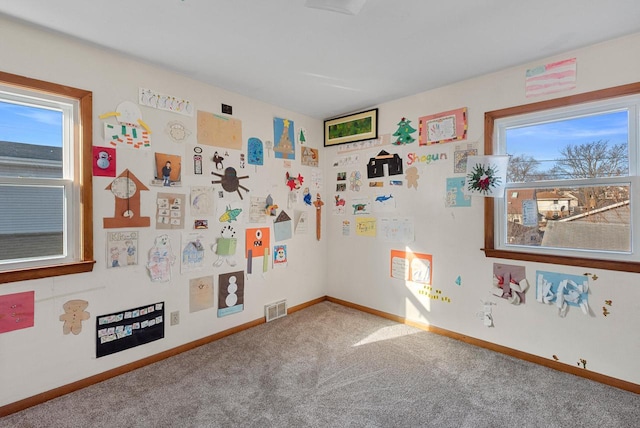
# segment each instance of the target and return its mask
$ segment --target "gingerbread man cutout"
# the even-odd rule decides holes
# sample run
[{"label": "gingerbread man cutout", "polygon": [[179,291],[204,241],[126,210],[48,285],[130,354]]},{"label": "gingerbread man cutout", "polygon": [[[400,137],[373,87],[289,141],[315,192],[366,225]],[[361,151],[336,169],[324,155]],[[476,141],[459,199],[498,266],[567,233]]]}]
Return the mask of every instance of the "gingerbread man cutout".
[{"label": "gingerbread man cutout", "polygon": [[82,321],[89,319],[91,313],[84,311],[88,306],[88,302],[84,300],[70,300],[63,304],[63,309],[65,310],[65,314],[61,315],[59,318],[60,321],[64,321],[63,328],[63,332],[65,335],[71,333],[78,335],[82,329]]},{"label": "gingerbread man cutout", "polygon": [[408,188],[414,187],[417,191],[419,175],[416,167],[411,167],[407,169],[406,174],[407,184]]}]

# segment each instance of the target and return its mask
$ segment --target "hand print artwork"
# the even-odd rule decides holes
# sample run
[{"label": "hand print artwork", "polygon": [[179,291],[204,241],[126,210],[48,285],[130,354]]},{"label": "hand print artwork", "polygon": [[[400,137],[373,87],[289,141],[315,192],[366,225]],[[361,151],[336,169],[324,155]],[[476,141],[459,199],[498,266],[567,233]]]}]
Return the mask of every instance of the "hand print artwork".
[{"label": "hand print artwork", "polygon": [[469,156],[467,160],[467,171],[464,189],[465,195],[473,196],[494,197],[504,197],[504,192],[506,181],[506,175],[508,166],[509,156]]}]

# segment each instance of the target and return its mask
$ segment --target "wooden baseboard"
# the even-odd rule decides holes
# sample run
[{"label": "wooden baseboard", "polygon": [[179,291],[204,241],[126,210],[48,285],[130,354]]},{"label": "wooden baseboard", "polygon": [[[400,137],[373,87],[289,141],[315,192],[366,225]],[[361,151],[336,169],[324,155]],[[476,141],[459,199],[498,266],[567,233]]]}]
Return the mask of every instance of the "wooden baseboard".
[{"label": "wooden baseboard", "polygon": [[[61,396],[87,387],[120,375],[179,354],[239,332],[256,326],[265,323],[265,318],[260,318],[237,326],[165,351],[84,379],[50,390],[4,406],[0,407],[0,418]],[[288,308],[287,313],[290,314],[306,308],[326,300],[326,295],[319,298]]]},{"label": "wooden baseboard", "polygon": [[617,388],[635,393],[640,395],[640,385],[594,372],[574,366],[528,353],[458,333],[426,324],[411,321],[399,316],[374,309],[339,299],[327,296],[326,300],[338,304],[355,309],[401,323],[461,341],[473,345],[537,364],[588,379]]}]

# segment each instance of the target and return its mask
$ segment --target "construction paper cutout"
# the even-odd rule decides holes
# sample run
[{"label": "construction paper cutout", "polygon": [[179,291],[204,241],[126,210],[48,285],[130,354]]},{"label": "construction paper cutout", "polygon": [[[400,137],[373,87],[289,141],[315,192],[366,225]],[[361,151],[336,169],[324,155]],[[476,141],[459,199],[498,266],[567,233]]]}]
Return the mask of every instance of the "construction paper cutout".
[{"label": "construction paper cutout", "polygon": [[262,141],[259,139],[254,137],[248,138],[248,150],[247,148],[248,155],[248,163],[251,165],[257,165],[262,166],[264,163],[264,150]]},{"label": "construction paper cutout", "polygon": [[174,143],[182,143],[191,135],[191,131],[187,129],[183,123],[179,121],[172,121],[168,122],[165,128],[165,132]]},{"label": "construction paper cutout", "polygon": [[319,150],[304,146],[306,147],[301,147],[301,164],[305,166],[315,167],[319,167]]},{"label": "construction paper cutout", "polygon": [[98,316],[96,320],[96,357],[98,358],[164,338],[164,301],[146,306],[134,308],[124,311]]},{"label": "construction paper cutout", "polygon": [[116,177],[116,152],[115,148],[109,147],[105,147],[93,146],[93,175],[95,176]]},{"label": "construction paper cutout", "polygon": [[213,264],[214,267],[220,267],[225,262],[230,266],[236,266],[237,263],[235,257],[237,246],[236,230],[230,225],[226,225],[222,227],[220,234],[221,236],[217,238],[216,242],[212,247],[212,249],[217,256],[218,254],[218,259]]},{"label": "construction paper cutout", "polygon": [[202,144],[206,145],[238,150],[242,150],[242,124],[240,120],[228,117],[225,117],[202,111],[197,111],[197,138],[198,144]]},{"label": "construction paper cutout", "polygon": [[305,205],[310,206],[312,205],[311,199],[311,195],[310,191],[308,187],[305,187],[304,191],[303,192],[303,203],[304,201]]},{"label": "construction paper cutout", "polygon": [[385,176],[385,165],[387,165],[388,176],[403,174],[403,165],[402,158],[397,154],[392,155],[383,150],[374,157],[370,159],[367,165],[367,174],[369,179],[383,177]]},{"label": "construction paper cutout", "polygon": [[277,217],[274,222],[274,238],[276,242],[291,239],[292,235],[292,223],[291,219],[287,213],[283,209]]},{"label": "construction paper cutout", "polygon": [[114,147],[124,147],[136,149],[149,149],[151,146],[151,139],[148,131],[129,125],[104,123],[104,138],[107,143]]},{"label": "construction paper cutout", "polygon": [[240,312],[244,310],[244,272],[242,271],[220,274],[219,279],[218,308],[217,316],[221,317]]},{"label": "construction paper cutout", "polygon": [[155,158],[154,179],[151,184],[155,186],[172,187],[177,187],[181,186],[181,157],[182,156],[162,153],[155,153]]},{"label": "construction paper cutout", "polygon": [[107,268],[113,268],[129,266],[133,266],[138,264],[138,241],[139,233],[136,231],[121,231],[119,232],[107,232],[106,243]]},{"label": "construction paper cutout", "polygon": [[299,173],[296,178],[295,176],[289,174],[289,172],[286,172],[286,184],[289,188],[291,192],[292,191],[300,188],[304,181],[304,179]]},{"label": "construction paper cutout", "polygon": [[446,179],[446,188],[445,207],[471,207],[471,197],[465,194],[464,189],[465,181],[465,177],[451,177]]},{"label": "construction paper cutout", "polygon": [[356,217],[356,235],[360,236],[371,237],[376,237],[377,233],[377,222],[376,218],[372,217]]},{"label": "construction paper cutout", "polygon": [[185,195],[181,194],[163,193],[158,193],[156,204],[157,209],[156,214],[156,229],[162,230],[171,229],[184,229],[185,209]]},{"label": "construction paper cutout", "polygon": [[536,271],[536,300],[541,303],[550,304],[555,305],[558,310],[558,315],[562,317],[566,316],[569,306],[579,307],[584,315],[589,315],[590,311],[588,301],[589,281],[587,277],[583,276],[541,271]]},{"label": "construction paper cutout", "polygon": [[345,208],[346,202],[344,198],[339,194],[338,194],[334,196],[333,214],[336,215],[344,215],[346,211]]},{"label": "construction paper cutout", "polygon": [[391,192],[387,193],[377,194],[375,198],[372,203],[374,212],[391,212],[395,211],[396,207],[396,200]]},{"label": "construction paper cutout", "polygon": [[467,174],[464,189],[464,194],[472,196],[497,197],[501,198],[504,197],[504,192],[509,159],[508,155],[499,156],[493,155],[487,156],[469,156],[467,160]]},{"label": "construction paper cutout", "polygon": [[298,140],[296,141],[302,145],[304,145],[306,142],[307,141],[306,136],[307,132],[306,129],[301,127],[298,132]]},{"label": "construction paper cutout", "polygon": [[206,309],[212,308],[214,305],[214,291],[213,276],[207,276],[203,277],[195,278],[189,280],[189,312],[191,313]]},{"label": "construction paper cutout", "polygon": [[223,189],[227,192],[237,192],[240,198],[243,199],[242,192],[241,194],[240,189],[242,189],[249,193],[249,189],[240,184],[240,180],[245,179],[250,177],[248,176],[244,176],[238,177],[236,169],[232,167],[227,167],[224,172],[224,176],[215,172],[211,173],[221,179],[212,181],[212,184],[221,184]]},{"label": "construction paper cutout", "polygon": [[63,308],[66,314],[60,315],[59,320],[64,322],[63,327],[63,334],[73,333],[74,335],[78,335],[82,329],[82,321],[86,320],[90,318],[90,313],[84,310],[90,305],[87,301],[75,299],[77,300],[70,300],[64,303]]},{"label": "construction paper cutout", "polygon": [[418,173],[418,171],[417,167],[411,166],[413,167],[408,168],[406,172],[407,188],[411,188],[413,187],[416,191],[418,187],[418,180],[420,176]]},{"label": "construction paper cutout", "polygon": [[455,281],[455,284],[459,286],[463,285],[462,284],[462,281],[461,276],[458,276]]},{"label": "construction paper cutout", "polygon": [[171,280],[171,267],[175,261],[175,256],[172,251],[170,239],[168,235],[164,234],[156,237],[154,242],[154,246],[149,250],[148,261],[146,266],[152,282],[167,282]]},{"label": "construction paper cutout", "polygon": [[139,88],[139,97],[138,101],[140,105],[142,105],[153,108],[168,111],[187,116],[193,116],[194,109],[193,105],[190,101],[169,95],[159,93],[150,89],[143,88]]},{"label": "construction paper cutout", "polygon": [[142,217],[140,207],[140,191],[148,191],[149,189],[131,172],[127,168],[108,186],[104,190],[111,190],[115,198],[114,218],[103,218],[103,228],[145,227],[150,227],[150,217]]},{"label": "construction paper cutout", "polygon": [[278,245],[274,246],[273,257],[273,263],[274,267],[286,267],[288,263],[287,254],[287,246],[283,244],[284,245]]},{"label": "construction paper cutout", "polygon": [[515,305],[527,302],[525,294],[529,286],[526,277],[525,267],[522,266],[494,263],[493,268],[493,277],[492,294],[498,297],[505,299]]},{"label": "construction paper cutout", "polygon": [[316,197],[316,201],[312,204],[315,206],[316,210],[316,237],[318,241],[321,239],[321,217],[322,207],[324,204],[319,193],[317,193]]},{"label": "construction paper cutout", "polygon": [[247,228],[245,234],[246,241],[245,250],[245,257],[249,259],[250,251],[252,257],[261,257],[265,255],[265,251],[268,251],[270,244],[270,227],[263,227],[261,228]]},{"label": "construction paper cutout", "polygon": [[457,140],[464,140],[467,136],[467,107],[444,112],[419,118],[419,146],[450,142]]},{"label": "construction paper cutout", "polygon": [[34,326],[35,291],[29,291],[27,292],[16,293],[0,296],[0,333],[4,333]]},{"label": "construction paper cutout", "polygon": [[276,158],[295,160],[295,148],[294,125],[293,121],[287,119],[277,118],[273,118],[274,134],[274,145],[273,149]]},{"label": "construction paper cutout", "polygon": [[403,145],[409,144],[414,142],[416,140],[409,134],[415,133],[416,129],[410,126],[411,121],[403,117],[399,123],[397,124],[398,128],[392,135],[399,138],[392,144],[397,145]]},{"label": "construction paper cutout", "polygon": [[428,285],[431,285],[432,271],[432,255],[420,253],[414,253],[410,251],[391,250],[391,254],[390,277],[398,279],[416,282]]},{"label": "construction paper cutout", "polygon": [[182,273],[200,270],[204,267],[205,249],[204,240],[205,242],[205,234],[199,232],[182,233],[181,258],[181,273]]}]

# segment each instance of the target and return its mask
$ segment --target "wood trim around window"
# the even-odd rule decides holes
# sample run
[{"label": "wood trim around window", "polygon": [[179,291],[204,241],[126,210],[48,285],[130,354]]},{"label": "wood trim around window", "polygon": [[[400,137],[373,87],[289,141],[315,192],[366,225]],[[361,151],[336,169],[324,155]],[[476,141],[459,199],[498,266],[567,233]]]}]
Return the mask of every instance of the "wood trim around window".
[{"label": "wood trim around window", "polygon": [[[484,252],[486,257],[509,259],[544,263],[586,267],[627,272],[640,273],[640,263],[634,262],[551,255],[499,249],[495,248],[494,216],[494,198],[485,198],[484,205]],[[484,134],[484,154],[489,155],[493,154],[494,121],[502,118],[575,105],[619,97],[640,94],[640,82],[610,88],[549,100],[497,110],[485,113]]]},{"label": "wood trim around window", "polygon": [[77,100],[79,105],[80,128],[75,131],[80,139],[79,150],[80,168],[75,179],[80,186],[80,201],[81,205],[80,214],[80,244],[79,260],[69,263],[10,270],[0,272],[0,284],[19,281],[65,275],[92,271],[95,260],[93,260],[93,241],[92,156],[92,137],[93,133],[92,122],[92,92],[85,90],[8,73],[0,71],[0,83],[24,89],[42,92]]}]

